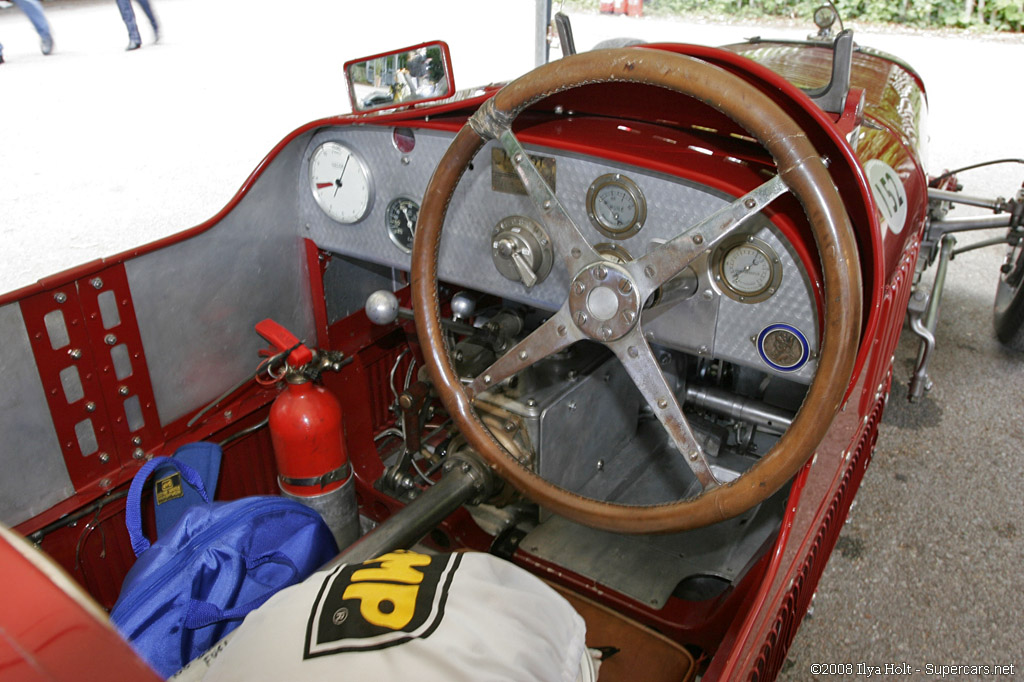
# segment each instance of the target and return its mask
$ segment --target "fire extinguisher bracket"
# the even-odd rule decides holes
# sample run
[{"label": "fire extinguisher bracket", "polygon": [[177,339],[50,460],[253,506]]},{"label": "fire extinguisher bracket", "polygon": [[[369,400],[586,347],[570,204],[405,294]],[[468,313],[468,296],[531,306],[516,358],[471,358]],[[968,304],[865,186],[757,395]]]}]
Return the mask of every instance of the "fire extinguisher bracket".
[{"label": "fire extinguisher bracket", "polygon": [[342,466],[317,477],[303,478],[296,478],[284,476],[279,476],[280,481],[288,485],[299,487],[312,487],[317,486],[321,488],[338,481],[343,481],[347,479],[351,472],[351,467],[349,462],[345,462]]}]

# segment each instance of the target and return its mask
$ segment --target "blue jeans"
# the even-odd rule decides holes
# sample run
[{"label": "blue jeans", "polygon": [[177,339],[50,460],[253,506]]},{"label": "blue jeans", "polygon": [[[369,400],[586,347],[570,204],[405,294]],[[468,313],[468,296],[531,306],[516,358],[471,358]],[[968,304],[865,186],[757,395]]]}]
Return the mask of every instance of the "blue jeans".
[{"label": "blue jeans", "polygon": [[[116,0],[119,9],[123,20],[128,30],[130,42],[135,43],[141,42],[141,40],[133,9],[131,5],[131,0]],[[154,32],[158,32],[158,24],[150,4],[149,0],[136,0],[143,10],[149,20]]]},{"label": "blue jeans", "polygon": [[39,0],[11,0],[17,6],[27,15],[41,39],[47,40],[52,39],[50,28]]}]

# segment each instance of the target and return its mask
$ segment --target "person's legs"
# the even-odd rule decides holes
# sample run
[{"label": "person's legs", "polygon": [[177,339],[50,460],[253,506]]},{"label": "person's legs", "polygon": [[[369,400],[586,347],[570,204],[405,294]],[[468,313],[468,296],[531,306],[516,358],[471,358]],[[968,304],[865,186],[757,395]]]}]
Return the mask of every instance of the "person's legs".
[{"label": "person's legs", "polygon": [[49,55],[52,51],[53,41],[50,26],[45,16],[43,8],[38,0],[12,0],[28,17],[32,23],[40,38],[41,42],[41,49],[43,53]]},{"label": "person's legs", "polygon": [[149,0],[136,0],[146,15],[156,35],[157,39],[159,38],[159,29],[157,20],[150,4]]},{"label": "person's legs", "polygon": [[137,48],[141,45],[141,40],[136,22],[134,13],[129,0],[115,0],[120,11],[123,20],[128,30],[130,41],[127,49],[132,50]]}]

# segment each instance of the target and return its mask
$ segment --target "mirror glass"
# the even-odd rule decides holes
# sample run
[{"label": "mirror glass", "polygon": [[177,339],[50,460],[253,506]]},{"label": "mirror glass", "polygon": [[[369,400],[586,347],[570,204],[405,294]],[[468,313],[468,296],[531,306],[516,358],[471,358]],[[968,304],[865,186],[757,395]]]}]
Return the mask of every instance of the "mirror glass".
[{"label": "mirror glass", "polygon": [[440,41],[410,47],[348,62],[345,69],[353,111],[359,111],[398,106],[445,98],[453,92],[450,57],[447,45]]}]

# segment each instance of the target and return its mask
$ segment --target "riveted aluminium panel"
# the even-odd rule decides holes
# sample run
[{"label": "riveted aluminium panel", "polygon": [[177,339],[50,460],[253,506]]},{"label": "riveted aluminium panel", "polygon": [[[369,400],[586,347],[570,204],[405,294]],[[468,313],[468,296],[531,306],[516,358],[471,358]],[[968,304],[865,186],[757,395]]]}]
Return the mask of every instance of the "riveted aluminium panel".
[{"label": "riveted aluminium panel", "polygon": [[125,266],[160,420],[163,426],[206,404],[256,370],[259,350],[268,344],[253,330],[256,323],[271,317],[301,338],[315,343],[315,330],[303,241],[298,229],[294,178],[298,173],[298,159],[308,138],[301,136],[275,158],[238,204],[212,228],[185,240],[125,262]]},{"label": "riveted aluminium panel", "polygon": [[0,356],[0,374],[4,377],[3,388],[0,392],[0,435],[5,453],[5,474],[0,479],[0,522],[10,526],[18,525],[74,493],[74,489],[66,469],[59,440],[51,418],[43,386],[37,370],[28,334],[19,305],[12,304],[0,307],[0,346],[5,350]]}]

